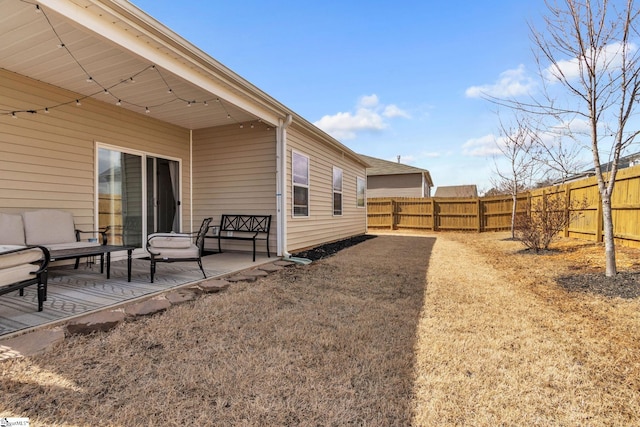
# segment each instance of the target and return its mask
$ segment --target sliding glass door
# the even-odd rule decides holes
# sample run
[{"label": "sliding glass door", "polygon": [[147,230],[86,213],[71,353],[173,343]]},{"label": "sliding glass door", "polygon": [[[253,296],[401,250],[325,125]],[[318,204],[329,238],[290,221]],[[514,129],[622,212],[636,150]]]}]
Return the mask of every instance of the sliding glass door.
[{"label": "sliding glass door", "polygon": [[111,148],[98,147],[98,196],[99,228],[110,227],[108,238],[109,244],[120,244],[143,247],[146,235],[156,232],[180,231],[179,168],[179,161],[150,156],[143,153],[126,152]]}]

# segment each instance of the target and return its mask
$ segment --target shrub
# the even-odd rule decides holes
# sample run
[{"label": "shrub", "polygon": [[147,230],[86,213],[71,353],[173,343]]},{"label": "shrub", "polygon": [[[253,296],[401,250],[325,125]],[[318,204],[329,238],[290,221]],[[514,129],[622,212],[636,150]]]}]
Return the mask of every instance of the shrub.
[{"label": "shrub", "polygon": [[549,246],[563,229],[569,226],[571,222],[578,218],[582,214],[575,211],[587,203],[573,203],[568,206],[563,196],[555,194],[553,195],[543,195],[542,200],[533,201],[531,205],[530,213],[520,215],[516,217],[515,226],[515,235],[527,248],[532,249],[536,252],[549,249]]}]

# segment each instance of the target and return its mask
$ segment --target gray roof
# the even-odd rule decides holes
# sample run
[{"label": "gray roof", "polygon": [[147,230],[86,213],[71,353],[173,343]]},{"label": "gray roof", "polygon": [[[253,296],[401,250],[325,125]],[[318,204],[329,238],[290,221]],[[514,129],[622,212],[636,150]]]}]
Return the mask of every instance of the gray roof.
[{"label": "gray roof", "polygon": [[464,198],[474,197],[478,197],[477,186],[475,185],[458,185],[456,186],[441,186],[437,187],[434,197]]},{"label": "gray roof", "polygon": [[406,174],[414,174],[419,173],[424,175],[429,186],[432,188],[433,184],[430,174],[428,170],[415,167],[395,162],[380,159],[360,154],[359,155],[364,161],[370,165],[366,170],[367,176],[393,175]]}]

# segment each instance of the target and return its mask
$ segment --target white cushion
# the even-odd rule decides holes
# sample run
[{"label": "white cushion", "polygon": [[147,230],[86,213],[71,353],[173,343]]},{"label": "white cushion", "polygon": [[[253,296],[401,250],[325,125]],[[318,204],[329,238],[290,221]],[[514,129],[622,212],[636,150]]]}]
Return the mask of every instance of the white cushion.
[{"label": "white cushion", "polygon": [[[7,251],[21,248],[21,246],[0,246],[0,270],[39,261],[43,259],[43,253],[41,249],[36,248],[20,251],[21,252],[6,253]],[[31,266],[33,271],[37,270],[39,266]]]},{"label": "white cushion", "polygon": [[54,250],[71,249],[87,247],[100,246],[100,244],[96,242],[79,242],[73,241],[75,242],[66,243],[50,244],[42,245],[51,251]]},{"label": "white cushion", "polygon": [[156,233],[149,236],[149,243],[151,247],[156,248],[175,248],[177,249],[181,248],[185,249],[192,246],[191,237],[188,235],[181,234],[161,233]]},{"label": "white cushion", "polygon": [[25,246],[25,236],[22,216],[18,214],[12,214],[0,213],[0,244],[9,245],[18,245]]},{"label": "white cushion", "polygon": [[29,264],[24,264],[12,267],[0,269],[0,286],[4,286],[19,282],[30,279],[33,279],[37,276],[34,273],[38,270],[38,266]]},{"label": "white cushion", "polygon": [[195,258],[199,258],[199,249],[196,245],[192,245],[188,248],[150,248],[149,252],[153,253],[156,258],[178,259]]},{"label": "white cushion", "polygon": [[24,222],[26,242],[29,245],[43,245],[75,242],[76,240],[74,221],[71,213],[59,210],[41,210],[37,211],[22,212]]}]

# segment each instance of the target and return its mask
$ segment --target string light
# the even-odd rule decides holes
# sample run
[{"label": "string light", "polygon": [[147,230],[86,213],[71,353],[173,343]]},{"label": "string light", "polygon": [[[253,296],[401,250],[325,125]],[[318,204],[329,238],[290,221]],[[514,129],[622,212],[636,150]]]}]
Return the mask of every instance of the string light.
[{"label": "string light", "polygon": [[[110,95],[116,100],[115,105],[120,107],[124,101],[115,95],[112,91],[123,84],[130,83],[136,83],[136,77],[150,69],[154,69],[166,86],[167,93],[172,94],[174,99],[154,105],[144,107],[145,113],[149,114],[151,112],[150,108],[159,107],[166,105],[176,100],[180,100],[186,103],[187,108],[199,103],[195,100],[188,100],[181,97],[176,94],[158,68],[154,64],[147,66],[143,69],[113,85],[106,87],[97,82],[93,77],[68,48],[49,19],[44,9],[35,3],[36,13],[41,13],[58,40],[57,48],[61,49],[65,49],[67,53],[86,74],[86,83],[96,83],[101,89],[97,92],[75,99],[76,106],[82,106],[82,100],[99,94]],[[6,115],[10,114],[13,118],[18,118],[18,113],[30,113],[35,114],[39,110],[28,110],[0,111],[0,115]],[[55,105],[51,105],[38,109],[48,114],[50,110],[56,108],[71,104],[72,100]],[[227,115],[228,120],[234,118],[229,112],[220,98],[211,98],[222,107]],[[129,106],[142,108],[142,106],[132,102],[126,101]],[[199,102],[203,105],[208,107],[210,101],[206,100]],[[244,128],[244,124],[240,124],[240,128]],[[255,127],[252,122],[251,128]]]}]

